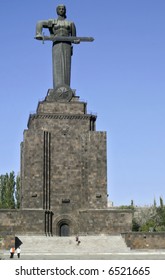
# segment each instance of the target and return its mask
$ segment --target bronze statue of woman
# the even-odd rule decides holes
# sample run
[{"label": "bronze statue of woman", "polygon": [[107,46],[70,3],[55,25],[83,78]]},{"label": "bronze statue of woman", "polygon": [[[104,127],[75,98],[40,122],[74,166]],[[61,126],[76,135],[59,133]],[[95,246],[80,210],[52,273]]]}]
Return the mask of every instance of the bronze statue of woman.
[{"label": "bronze statue of woman", "polygon": [[[71,68],[72,45],[72,41],[53,41],[52,39],[53,43],[52,51],[53,67],[53,87],[54,89],[60,86],[64,86],[65,85],[70,86]],[[76,37],[76,28],[74,23],[67,20],[66,19],[66,9],[65,5],[61,4],[63,5],[59,5],[56,9],[58,17],[57,19],[52,19],[39,21],[37,24],[36,29],[36,39],[41,40],[44,38],[42,34],[43,27],[44,28],[48,28],[50,33],[54,38],[57,37],[61,37],[63,36],[67,37],[72,36]]]},{"label": "bronze statue of woman", "polygon": [[[62,100],[67,98],[69,101],[74,92],[70,89],[71,69],[71,58],[73,50],[72,43],[77,44],[81,42],[91,42],[95,39],[91,37],[76,37],[76,28],[74,23],[70,21],[66,20],[66,8],[63,4],[56,7],[58,18],[56,19],[43,20],[38,22],[36,28],[36,34],[35,39],[42,40],[49,40],[53,42],[52,50],[53,78],[53,89],[49,95],[49,97]],[[42,34],[43,27],[49,30],[50,34],[48,37]]]}]

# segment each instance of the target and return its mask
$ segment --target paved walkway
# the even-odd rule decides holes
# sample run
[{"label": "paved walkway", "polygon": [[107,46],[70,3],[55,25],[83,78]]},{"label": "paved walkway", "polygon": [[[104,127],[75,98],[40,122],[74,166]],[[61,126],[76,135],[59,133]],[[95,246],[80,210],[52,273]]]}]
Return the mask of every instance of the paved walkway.
[{"label": "paved walkway", "polygon": [[[105,253],[85,254],[77,254],[73,253],[57,254],[48,253],[40,255],[36,253],[30,254],[25,254],[21,253],[21,257],[20,260],[165,260],[165,250],[150,250],[146,251],[142,250],[132,250],[128,253]],[[14,259],[10,259],[9,256],[9,252],[7,251],[5,251],[0,254],[2,260],[19,260],[15,254]]]}]

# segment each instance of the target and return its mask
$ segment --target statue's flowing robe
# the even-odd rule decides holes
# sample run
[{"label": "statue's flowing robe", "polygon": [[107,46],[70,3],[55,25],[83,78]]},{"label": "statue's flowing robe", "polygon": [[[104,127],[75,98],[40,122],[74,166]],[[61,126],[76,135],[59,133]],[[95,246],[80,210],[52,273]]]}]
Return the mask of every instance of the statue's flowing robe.
[{"label": "statue's flowing robe", "polygon": [[53,87],[55,88],[62,85],[66,85],[70,86],[71,68],[71,61],[72,47],[70,42],[56,42],[54,43],[53,44],[52,50],[53,68]]},{"label": "statue's flowing robe", "polygon": [[[71,42],[54,42],[52,47],[53,67],[53,87],[55,88],[62,85],[66,85],[70,86],[71,72],[71,62],[72,50],[72,46]],[[65,19],[63,20],[55,20],[51,21],[51,28],[49,29],[51,33],[52,34],[56,36],[68,36],[66,37],[72,36],[76,36],[76,29],[74,23],[66,20]]]}]

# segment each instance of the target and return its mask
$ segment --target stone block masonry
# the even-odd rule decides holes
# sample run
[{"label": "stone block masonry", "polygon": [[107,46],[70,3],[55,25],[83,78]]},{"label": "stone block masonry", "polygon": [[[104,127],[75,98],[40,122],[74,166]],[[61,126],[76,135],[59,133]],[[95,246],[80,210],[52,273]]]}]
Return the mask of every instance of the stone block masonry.
[{"label": "stone block masonry", "polygon": [[82,234],[104,234],[119,233],[131,230],[132,216],[131,211],[120,211],[107,208],[107,169],[106,132],[96,131],[96,116],[92,114],[87,114],[87,104],[78,100],[80,98],[74,95],[70,101],[58,101],[52,100],[46,97],[44,101],[39,102],[36,113],[29,116],[28,127],[24,132],[23,142],[21,144],[21,209],[18,211],[8,211],[2,213],[0,220],[4,226],[11,226],[15,232],[20,233],[41,234],[63,236]]}]

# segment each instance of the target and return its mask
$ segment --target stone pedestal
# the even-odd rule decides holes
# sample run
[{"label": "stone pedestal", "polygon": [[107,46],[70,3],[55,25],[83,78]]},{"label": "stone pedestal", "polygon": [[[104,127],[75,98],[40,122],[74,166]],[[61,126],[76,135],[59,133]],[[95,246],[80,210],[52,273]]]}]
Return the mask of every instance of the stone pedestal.
[{"label": "stone pedestal", "polygon": [[44,101],[39,102],[36,114],[30,115],[28,123],[28,129],[24,131],[24,139],[21,148],[21,172],[22,200],[21,205],[22,209],[41,209],[45,210],[45,232],[60,233],[60,226],[65,225],[64,230],[74,233],[79,231],[82,221],[80,221],[80,211],[90,209],[107,209],[107,172],[106,149],[106,132],[97,132],[95,128],[96,116],[87,113],[87,104],[79,101],[78,97],[73,96],[70,102],[54,101],[48,101],[48,96]]},{"label": "stone pedestal", "polygon": [[49,91],[47,96],[44,101],[39,102],[36,113],[29,116],[28,129],[24,131],[24,138],[21,144],[21,209],[17,210],[0,210],[0,233],[9,231],[19,236],[19,234],[41,234],[62,236],[75,235],[84,235],[117,234],[131,231],[132,221],[132,211],[112,208],[107,208],[107,167],[106,144],[106,132],[97,132],[95,126],[96,116],[87,113],[87,104],[79,101],[79,98],[74,95],[67,94],[66,98],[61,98],[60,92],[58,98],[62,100],[54,99],[53,91]]}]

